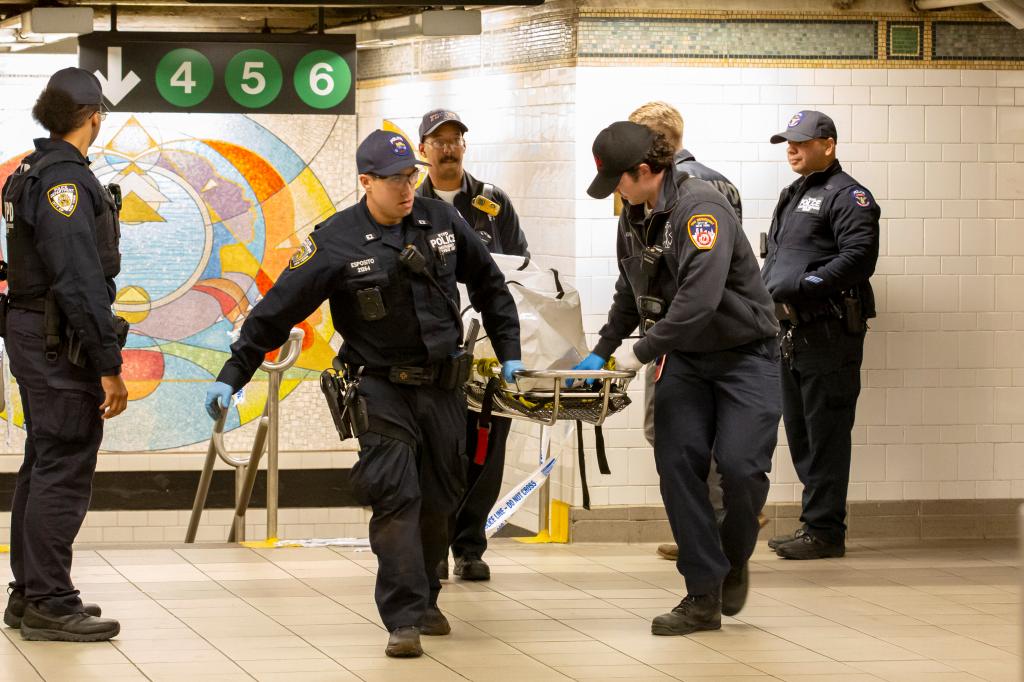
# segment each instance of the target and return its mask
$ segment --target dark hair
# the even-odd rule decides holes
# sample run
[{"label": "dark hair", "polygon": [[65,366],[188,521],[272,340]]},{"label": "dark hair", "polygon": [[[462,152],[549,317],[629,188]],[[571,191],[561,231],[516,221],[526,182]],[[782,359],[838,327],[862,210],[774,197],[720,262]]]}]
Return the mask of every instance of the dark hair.
[{"label": "dark hair", "polygon": [[[650,145],[641,163],[647,164],[653,174],[659,173],[673,166],[676,149],[674,145],[670,143],[664,133],[651,130],[654,134]],[[635,167],[627,171],[634,180],[638,177],[637,168]]]},{"label": "dark hair", "polygon": [[53,135],[63,136],[75,130],[84,124],[87,119],[100,109],[96,105],[77,105],[68,94],[60,90],[44,89],[32,109],[33,118]]}]

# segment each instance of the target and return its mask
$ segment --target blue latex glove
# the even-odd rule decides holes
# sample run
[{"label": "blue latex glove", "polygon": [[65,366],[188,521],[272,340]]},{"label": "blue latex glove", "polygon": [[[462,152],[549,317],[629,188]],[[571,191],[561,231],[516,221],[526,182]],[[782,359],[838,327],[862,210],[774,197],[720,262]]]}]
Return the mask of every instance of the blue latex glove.
[{"label": "blue latex glove", "polygon": [[514,372],[526,369],[524,363],[519,360],[509,360],[502,364],[501,373],[501,377],[505,383],[510,384],[514,382]]},{"label": "blue latex glove", "polygon": [[215,420],[219,418],[221,411],[227,408],[230,404],[231,397],[234,392],[231,386],[222,382],[214,382],[207,390],[205,401],[205,408],[210,417]]},{"label": "blue latex glove", "polygon": [[[583,370],[599,370],[603,369],[607,362],[607,360],[592,352],[572,369]],[[593,384],[595,380],[589,379],[584,382],[587,386]],[[566,382],[566,387],[571,387],[575,380],[570,380]]]}]

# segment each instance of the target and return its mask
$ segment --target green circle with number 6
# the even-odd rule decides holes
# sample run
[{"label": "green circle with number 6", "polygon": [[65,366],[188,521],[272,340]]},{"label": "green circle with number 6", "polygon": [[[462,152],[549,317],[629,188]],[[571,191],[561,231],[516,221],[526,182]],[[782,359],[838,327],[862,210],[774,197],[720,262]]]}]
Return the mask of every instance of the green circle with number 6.
[{"label": "green circle with number 6", "polygon": [[297,65],[294,75],[294,87],[302,101],[313,108],[326,109],[334,107],[341,103],[350,92],[352,81],[352,74],[347,62],[338,54],[325,50],[316,50],[302,58]]},{"label": "green circle with number 6", "polygon": [[236,54],[227,64],[225,75],[225,83],[228,93],[235,102],[247,108],[261,108],[274,101],[280,92],[283,83],[282,70],[276,59],[266,51],[257,49],[249,49]]},{"label": "green circle with number 6", "polygon": [[204,101],[211,91],[214,83],[214,75],[211,63],[204,55],[194,49],[181,48],[170,51],[159,61],[156,71],[156,83],[158,91],[164,99],[173,105],[183,107],[195,106]]}]

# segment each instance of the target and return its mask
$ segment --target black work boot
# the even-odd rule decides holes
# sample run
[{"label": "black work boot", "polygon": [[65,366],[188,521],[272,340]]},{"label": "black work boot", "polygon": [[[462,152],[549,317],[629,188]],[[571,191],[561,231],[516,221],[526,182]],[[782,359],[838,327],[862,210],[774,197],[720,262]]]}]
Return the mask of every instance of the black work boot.
[{"label": "black work boot", "polygon": [[[9,627],[16,629],[20,628],[25,609],[28,603],[21,590],[10,590],[9,599],[3,618],[5,624]],[[91,616],[98,617],[102,615],[102,611],[99,605],[91,603],[83,603],[83,609],[86,614]]]},{"label": "black work boot", "polygon": [[747,597],[749,586],[749,572],[748,563],[744,562],[741,566],[731,569],[723,581],[722,592],[722,605],[721,610],[723,615],[732,616],[737,614],[742,610]]},{"label": "black work boot", "polygon": [[775,536],[768,540],[768,547],[773,550],[776,550],[782,544],[793,541],[793,540],[804,536],[806,532],[805,528],[802,527],[791,533]]},{"label": "black work boot", "polygon": [[808,533],[804,533],[799,537],[786,543],[780,544],[775,550],[778,556],[785,559],[802,560],[808,560],[828,558],[839,558],[845,555],[845,543],[834,544],[824,541]]},{"label": "black work boot", "polygon": [[721,629],[721,604],[719,592],[714,592],[709,594],[699,595],[687,595],[671,612],[655,617],[652,623],[651,634],[664,636],[677,635],[684,635],[699,631]]},{"label": "black work boot", "polygon": [[388,657],[407,658],[417,657],[421,656],[423,652],[420,642],[420,633],[417,627],[413,626],[398,627],[390,633],[389,640],[385,652]]},{"label": "black work boot", "polygon": [[436,575],[439,580],[448,580],[449,576],[449,567],[448,562],[446,557],[445,559],[439,562],[436,567]]},{"label": "black work boot", "polygon": [[49,614],[32,604],[27,604],[21,622],[21,635],[23,640],[34,641],[95,642],[108,640],[119,634],[120,626],[117,620],[92,616],[83,611],[66,615]]},{"label": "black work boot", "polygon": [[454,574],[464,580],[475,581],[486,581],[490,579],[490,571],[489,566],[480,558],[472,555],[468,555],[464,557],[456,557],[455,561]]},{"label": "black work boot", "polygon": [[447,619],[437,606],[428,606],[419,624],[419,631],[421,635],[430,636],[442,636],[450,634],[451,628]]}]

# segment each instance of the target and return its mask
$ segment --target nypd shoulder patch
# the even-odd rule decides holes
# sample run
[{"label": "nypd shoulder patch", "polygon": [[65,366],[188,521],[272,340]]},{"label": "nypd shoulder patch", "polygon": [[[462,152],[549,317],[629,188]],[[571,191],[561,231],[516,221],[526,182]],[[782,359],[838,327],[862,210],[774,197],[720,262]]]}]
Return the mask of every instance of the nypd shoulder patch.
[{"label": "nypd shoulder patch", "polygon": [[718,227],[717,219],[713,216],[708,214],[698,214],[690,217],[687,222],[687,231],[691,241],[698,250],[711,250],[714,246],[717,239]]},{"label": "nypd shoulder patch", "polygon": [[289,261],[289,269],[296,269],[311,259],[317,250],[317,246],[310,234],[302,243],[296,252],[294,253]]},{"label": "nypd shoulder patch", "polygon": [[50,205],[56,212],[66,217],[71,217],[77,208],[78,200],[78,190],[76,185],[72,183],[62,183],[54,186],[47,191],[47,197]]},{"label": "nypd shoulder patch", "polygon": [[863,189],[858,187],[851,190],[850,195],[854,203],[858,206],[865,208],[871,206],[871,199],[867,192]]}]

